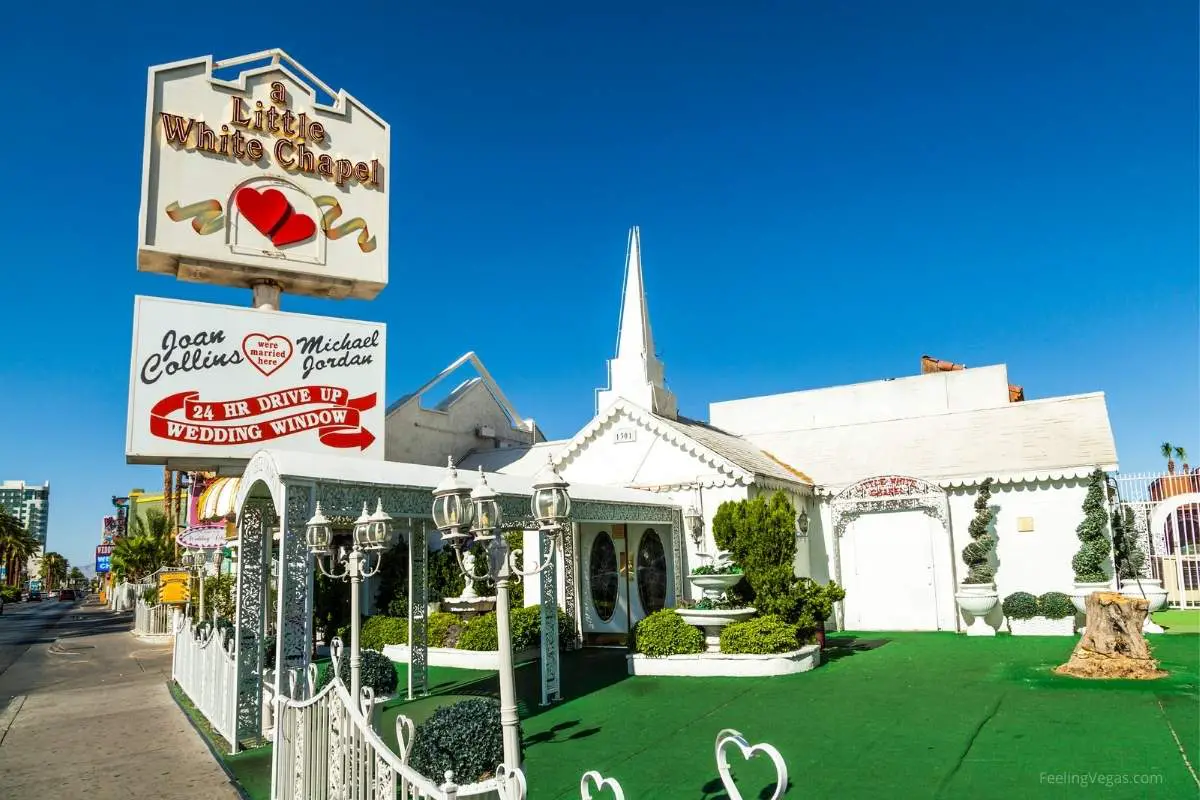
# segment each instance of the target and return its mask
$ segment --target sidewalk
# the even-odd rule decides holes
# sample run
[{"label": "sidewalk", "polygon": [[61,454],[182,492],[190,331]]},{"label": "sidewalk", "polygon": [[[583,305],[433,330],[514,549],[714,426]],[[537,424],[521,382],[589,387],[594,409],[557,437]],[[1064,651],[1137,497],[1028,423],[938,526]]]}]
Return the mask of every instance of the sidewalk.
[{"label": "sidewalk", "polygon": [[0,701],[12,698],[0,711],[0,784],[6,797],[87,797],[91,800],[126,800],[131,797],[187,798],[191,800],[228,800],[241,797],[171,696],[165,683],[170,679],[171,653],[170,644],[145,644],[130,634],[131,614],[114,614],[101,605],[71,608],[44,637],[55,641],[35,644],[0,677]]}]

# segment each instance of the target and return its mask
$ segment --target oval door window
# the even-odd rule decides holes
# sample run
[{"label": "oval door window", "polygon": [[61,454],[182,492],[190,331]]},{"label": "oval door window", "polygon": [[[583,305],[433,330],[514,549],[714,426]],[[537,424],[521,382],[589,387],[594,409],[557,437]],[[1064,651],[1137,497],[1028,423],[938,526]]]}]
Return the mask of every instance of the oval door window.
[{"label": "oval door window", "polygon": [[666,603],[666,565],[665,552],[659,535],[652,529],[647,529],[643,534],[639,544],[636,564],[637,586],[639,598],[644,611],[648,614],[664,609]]},{"label": "oval door window", "polygon": [[589,563],[589,581],[592,603],[600,619],[607,622],[612,619],[617,604],[618,594],[618,575],[617,556],[613,541],[608,533],[602,532],[596,536],[591,547]]}]

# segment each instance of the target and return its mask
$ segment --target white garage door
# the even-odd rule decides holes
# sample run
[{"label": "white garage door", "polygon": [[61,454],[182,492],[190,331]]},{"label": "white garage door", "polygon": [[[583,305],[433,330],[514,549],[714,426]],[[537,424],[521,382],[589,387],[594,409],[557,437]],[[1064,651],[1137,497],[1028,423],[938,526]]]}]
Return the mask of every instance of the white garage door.
[{"label": "white garage door", "polygon": [[921,511],[863,514],[850,524],[841,543],[843,581],[847,594],[845,602],[845,626],[851,630],[879,631],[894,630],[938,630],[937,595],[935,588],[934,545],[934,521]]}]

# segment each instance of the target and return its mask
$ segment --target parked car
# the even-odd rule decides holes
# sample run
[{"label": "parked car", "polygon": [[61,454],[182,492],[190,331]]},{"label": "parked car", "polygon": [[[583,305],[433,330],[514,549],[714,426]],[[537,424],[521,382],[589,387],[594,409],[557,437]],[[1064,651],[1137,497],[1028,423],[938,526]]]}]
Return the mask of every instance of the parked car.
[{"label": "parked car", "polygon": [[61,601],[74,602],[77,598],[76,592],[71,589],[61,589],[58,595],[58,600]]}]

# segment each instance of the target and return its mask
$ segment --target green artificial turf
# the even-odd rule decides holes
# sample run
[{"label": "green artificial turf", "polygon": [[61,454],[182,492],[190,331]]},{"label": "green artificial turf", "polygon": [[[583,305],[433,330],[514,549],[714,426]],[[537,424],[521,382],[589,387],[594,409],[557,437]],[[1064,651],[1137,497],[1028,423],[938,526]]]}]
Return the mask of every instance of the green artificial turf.
[{"label": "green artificial turf", "polygon": [[1164,628],[1164,632],[1173,634],[1182,633],[1196,634],[1200,633],[1200,608],[1190,610],[1170,610],[1157,612],[1151,615],[1153,621]]},{"label": "green artificial turf", "polygon": [[[622,650],[587,650],[563,656],[562,685],[568,700],[546,709],[539,706],[537,663],[517,669],[530,800],[578,799],[580,774],[593,768],[620,781],[629,800],[677,798],[712,800],[724,797],[715,768],[713,745],[717,731],[732,726],[753,742],[770,742],[780,750],[789,768],[791,798],[969,798],[979,800],[1034,797],[1195,798],[1200,790],[1183,757],[1200,769],[1200,636],[1152,636],[1153,651],[1171,675],[1158,681],[1085,681],[1054,675],[1051,668],[1068,660],[1075,637],[967,637],[949,633],[831,634],[826,663],[810,673],[774,678],[633,678],[626,674]],[[469,696],[498,694],[496,673],[430,668],[433,696],[408,703],[393,700],[382,709],[380,730],[393,743],[395,716],[403,711],[418,723],[439,706]],[[269,747],[225,760],[252,797],[267,797]],[[752,800],[773,781],[764,758],[733,767],[744,797]]]}]

